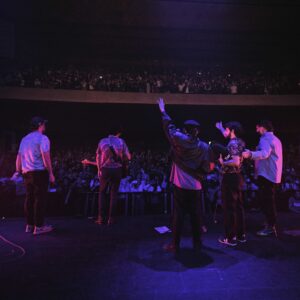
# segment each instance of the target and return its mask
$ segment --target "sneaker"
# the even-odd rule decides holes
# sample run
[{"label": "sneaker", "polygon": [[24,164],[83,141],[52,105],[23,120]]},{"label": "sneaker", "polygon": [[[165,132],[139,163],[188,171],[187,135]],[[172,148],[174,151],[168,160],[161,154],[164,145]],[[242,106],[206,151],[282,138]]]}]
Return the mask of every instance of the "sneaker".
[{"label": "sneaker", "polygon": [[237,244],[236,240],[232,239],[224,238],[219,238],[218,241],[222,244],[233,247],[236,246],[237,246]]},{"label": "sneaker", "polygon": [[47,233],[52,231],[53,229],[54,228],[50,225],[45,225],[41,227],[39,227],[35,226],[33,233],[33,235],[37,235]]},{"label": "sneaker", "polygon": [[261,230],[256,233],[259,236],[268,236],[273,235],[273,234],[277,236],[277,234],[275,226],[265,226],[265,228]]},{"label": "sneaker", "polygon": [[243,243],[247,242],[247,240],[245,234],[239,237],[234,237],[233,240],[239,242],[239,243]]},{"label": "sneaker", "polygon": [[33,233],[34,229],[34,226],[33,225],[29,225],[27,224],[25,229],[25,233]]}]

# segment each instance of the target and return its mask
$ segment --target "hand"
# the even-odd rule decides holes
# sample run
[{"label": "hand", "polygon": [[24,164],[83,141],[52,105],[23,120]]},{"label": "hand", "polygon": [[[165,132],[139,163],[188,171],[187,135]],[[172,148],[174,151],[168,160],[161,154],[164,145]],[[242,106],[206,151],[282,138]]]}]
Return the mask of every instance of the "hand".
[{"label": "hand", "polygon": [[165,112],[165,104],[163,99],[161,98],[159,98],[159,100],[157,102],[159,106],[159,108],[162,114],[163,113]]},{"label": "hand", "polygon": [[222,121],[220,121],[215,124],[215,125],[218,130],[220,130],[223,134],[224,129],[225,130],[223,126]]},{"label": "hand", "polygon": [[246,159],[251,158],[252,154],[250,150],[246,149],[243,153],[242,151],[242,157]]},{"label": "hand", "polygon": [[82,160],[81,163],[85,165],[89,164],[89,161],[86,159]]},{"label": "hand", "polygon": [[49,180],[51,184],[54,184],[55,182],[55,178],[52,172],[50,175],[49,173]]}]

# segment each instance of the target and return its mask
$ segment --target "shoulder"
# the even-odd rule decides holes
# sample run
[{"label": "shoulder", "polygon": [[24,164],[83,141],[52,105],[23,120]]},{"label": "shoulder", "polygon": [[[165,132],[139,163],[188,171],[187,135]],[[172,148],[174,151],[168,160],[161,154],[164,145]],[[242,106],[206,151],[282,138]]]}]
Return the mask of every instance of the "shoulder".
[{"label": "shoulder", "polygon": [[198,140],[198,145],[204,148],[208,148],[209,147],[208,143],[205,142],[201,140]]},{"label": "shoulder", "polygon": [[50,142],[49,138],[48,137],[48,136],[42,134],[41,138],[43,142]]},{"label": "shoulder", "polygon": [[99,143],[98,144],[98,145],[102,144],[107,143],[107,138],[104,138],[100,139]]}]

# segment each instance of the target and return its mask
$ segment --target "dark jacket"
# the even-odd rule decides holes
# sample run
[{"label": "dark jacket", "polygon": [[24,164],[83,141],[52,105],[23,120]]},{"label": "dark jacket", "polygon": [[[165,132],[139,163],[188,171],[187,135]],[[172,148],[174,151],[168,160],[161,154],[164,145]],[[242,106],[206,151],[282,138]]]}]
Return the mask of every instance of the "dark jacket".
[{"label": "dark jacket", "polygon": [[211,171],[211,152],[208,144],[200,140],[182,132],[176,128],[171,119],[166,113],[162,114],[163,127],[164,131],[171,146],[171,155],[173,162],[177,165],[184,171],[196,179],[199,180],[206,174]]}]

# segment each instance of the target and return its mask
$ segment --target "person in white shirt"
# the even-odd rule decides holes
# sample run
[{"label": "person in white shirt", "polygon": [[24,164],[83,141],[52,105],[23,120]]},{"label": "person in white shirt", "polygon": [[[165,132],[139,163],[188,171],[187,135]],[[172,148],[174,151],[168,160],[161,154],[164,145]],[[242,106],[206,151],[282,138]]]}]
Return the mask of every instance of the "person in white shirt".
[{"label": "person in white shirt", "polygon": [[256,151],[245,150],[242,157],[254,159],[255,163],[256,176],[258,180],[258,193],[261,209],[265,216],[266,220],[266,227],[256,233],[261,236],[266,236],[274,234],[277,235],[276,228],[276,212],[275,191],[276,185],[281,184],[283,159],[282,148],[282,144],[279,138],[274,135],[273,130],[273,126],[271,122],[267,120],[264,120],[256,124],[256,131],[261,135],[259,143]]},{"label": "person in white shirt", "polygon": [[26,189],[26,198],[24,207],[27,223],[25,232],[36,235],[52,231],[52,226],[48,225],[44,225],[44,221],[45,205],[49,182],[54,184],[55,178],[53,174],[50,153],[50,140],[44,133],[46,129],[46,120],[41,117],[33,117],[31,121],[31,132],[22,139],[19,149],[16,161],[16,172],[23,175]]}]

